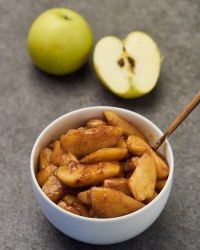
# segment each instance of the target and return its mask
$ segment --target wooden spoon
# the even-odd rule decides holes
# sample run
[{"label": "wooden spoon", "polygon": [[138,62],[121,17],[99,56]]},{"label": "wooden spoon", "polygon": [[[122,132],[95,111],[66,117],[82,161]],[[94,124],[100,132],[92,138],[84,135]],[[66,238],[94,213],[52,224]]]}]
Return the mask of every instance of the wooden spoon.
[{"label": "wooden spoon", "polygon": [[166,131],[160,139],[156,142],[155,146],[153,146],[153,150],[156,151],[162,144],[176,129],[187,117],[193,110],[196,106],[197,107],[200,102],[200,92],[198,92],[193,98],[183,109],[170,125]]}]

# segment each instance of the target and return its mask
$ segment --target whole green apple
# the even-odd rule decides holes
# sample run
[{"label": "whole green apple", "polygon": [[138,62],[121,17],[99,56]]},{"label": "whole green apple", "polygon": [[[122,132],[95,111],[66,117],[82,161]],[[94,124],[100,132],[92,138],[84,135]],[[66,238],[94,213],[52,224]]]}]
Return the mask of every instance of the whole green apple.
[{"label": "whole green apple", "polygon": [[31,57],[36,66],[42,70],[48,73],[56,75],[62,75],[71,73],[77,70],[85,63],[87,59],[92,46],[92,33],[90,28],[87,22],[82,16],[75,12],[69,9],[65,8],[55,8],[47,11],[38,16],[32,25],[29,32],[27,41],[28,45],[28,50]]}]

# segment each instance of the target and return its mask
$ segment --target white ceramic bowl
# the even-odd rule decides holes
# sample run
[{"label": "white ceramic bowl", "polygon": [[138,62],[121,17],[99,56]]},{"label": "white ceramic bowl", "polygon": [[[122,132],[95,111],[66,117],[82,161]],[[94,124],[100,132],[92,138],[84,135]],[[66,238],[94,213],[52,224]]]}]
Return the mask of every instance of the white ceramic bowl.
[{"label": "white ceramic bowl", "polygon": [[169,176],[165,186],[156,198],[150,203],[141,209],[137,211],[127,215],[115,218],[105,219],[88,218],[76,215],[63,210],[46,197],[39,186],[36,179],[35,174],[37,171],[38,156],[41,149],[48,144],[49,141],[59,138],[59,136],[65,133],[68,129],[83,125],[89,118],[102,117],[105,110],[113,110],[126,119],[133,122],[146,136],[152,146],[162,134],[159,128],[146,118],[138,114],[131,111],[119,108],[102,106],[97,106],[95,107],[90,107],[77,110],[64,115],[57,119],[45,128],[39,136],[35,143],[31,153],[30,166],[31,176],[33,188],[38,202],[42,211],[48,220],[57,228],[65,234],[77,240],[88,243],[95,244],[112,244],[124,241],[134,237],[142,232],[152,224],[160,214],[164,207],[168,199],[170,192],[173,179],[174,160],[172,150],[168,141],[163,144],[159,151],[164,155],[170,168]]}]

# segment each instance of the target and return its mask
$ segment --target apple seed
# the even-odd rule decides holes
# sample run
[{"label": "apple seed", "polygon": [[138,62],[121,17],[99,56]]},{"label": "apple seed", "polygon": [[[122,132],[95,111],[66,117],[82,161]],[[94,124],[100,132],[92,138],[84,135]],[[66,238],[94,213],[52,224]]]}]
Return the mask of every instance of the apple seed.
[{"label": "apple seed", "polygon": [[125,63],[124,62],[123,58],[122,58],[118,60],[118,65],[121,67],[123,67]]},{"label": "apple seed", "polygon": [[128,56],[127,58],[130,65],[131,69],[133,69],[135,65],[135,61],[133,60],[134,59]]}]

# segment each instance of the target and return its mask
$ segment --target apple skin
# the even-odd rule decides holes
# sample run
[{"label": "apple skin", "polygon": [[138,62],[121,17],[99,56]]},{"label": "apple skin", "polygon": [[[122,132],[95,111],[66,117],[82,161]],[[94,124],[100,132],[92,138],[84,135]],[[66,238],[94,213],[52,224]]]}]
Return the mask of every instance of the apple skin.
[{"label": "apple skin", "polygon": [[89,55],[90,51],[92,47],[93,39],[92,32],[87,22],[82,16],[75,12],[69,9],[65,8],[55,8],[47,11],[38,16],[32,25],[29,31],[28,36],[27,42],[28,48],[29,53],[35,65],[40,69],[47,73],[55,75],[63,75],[72,73],[79,69],[86,61]]}]

